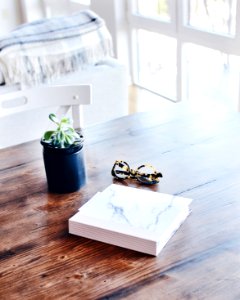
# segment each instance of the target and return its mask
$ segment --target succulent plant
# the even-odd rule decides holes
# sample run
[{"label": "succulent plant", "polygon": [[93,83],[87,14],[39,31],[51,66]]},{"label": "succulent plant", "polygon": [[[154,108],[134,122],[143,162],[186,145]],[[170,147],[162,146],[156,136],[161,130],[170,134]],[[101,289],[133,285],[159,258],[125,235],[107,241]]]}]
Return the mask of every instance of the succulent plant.
[{"label": "succulent plant", "polygon": [[42,139],[43,142],[48,144],[56,148],[68,148],[72,146],[82,144],[83,142],[83,138],[82,134],[78,132],[73,128],[71,119],[67,117],[63,116],[61,120],[58,119],[55,114],[51,113],[49,116],[49,118],[52,122],[56,124],[57,128],[54,130],[46,131],[43,136]]}]

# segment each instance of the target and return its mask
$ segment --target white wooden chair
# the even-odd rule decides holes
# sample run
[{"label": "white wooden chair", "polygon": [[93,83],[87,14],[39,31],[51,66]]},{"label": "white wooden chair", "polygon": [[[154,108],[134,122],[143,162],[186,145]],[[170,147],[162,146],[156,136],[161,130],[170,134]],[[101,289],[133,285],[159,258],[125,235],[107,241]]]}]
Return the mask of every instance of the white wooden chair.
[{"label": "white wooden chair", "polygon": [[[23,90],[15,91],[0,95],[0,148],[4,148],[8,146],[31,140],[32,134],[29,135],[29,139],[26,135],[31,132],[32,128],[31,123],[35,118],[37,122],[38,109],[46,108],[54,108],[58,110],[53,112],[60,117],[67,114],[71,110],[74,128],[82,128],[81,105],[91,104],[92,93],[91,90],[91,85],[56,85],[54,86],[44,86]],[[32,121],[24,119],[19,119],[20,113],[25,113],[31,111]],[[23,139],[19,139],[19,135],[22,130],[18,128],[20,125],[26,127],[24,134]],[[16,137],[10,137],[6,129],[12,129],[15,133]],[[6,125],[4,125],[4,119],[7,120]],[[48,115],[46,115],[46,120],[48,119]],[[42,133],[45,131],[41,128]]]}]

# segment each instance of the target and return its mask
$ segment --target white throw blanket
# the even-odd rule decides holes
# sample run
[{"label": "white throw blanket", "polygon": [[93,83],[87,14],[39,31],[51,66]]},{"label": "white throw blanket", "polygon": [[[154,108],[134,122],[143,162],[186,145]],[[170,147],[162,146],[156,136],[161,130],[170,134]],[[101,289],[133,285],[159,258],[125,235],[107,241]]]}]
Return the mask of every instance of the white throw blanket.
[{"label": "white throw blanket", "polygon": [[64,17],[57,17],[49,19],[45,19],[21,25],[9,34],[0,40],[0,67],[6,84],[12,84],[19,83],[22,87],[27,86],[32,86],[44,83],[48,83],[64,74],[77,71],[89,65],[93,65],[107,57],[112,55],[112,42],[110,34],[106,27],[105,22],[91,10],[85,10],[70,16]]}]

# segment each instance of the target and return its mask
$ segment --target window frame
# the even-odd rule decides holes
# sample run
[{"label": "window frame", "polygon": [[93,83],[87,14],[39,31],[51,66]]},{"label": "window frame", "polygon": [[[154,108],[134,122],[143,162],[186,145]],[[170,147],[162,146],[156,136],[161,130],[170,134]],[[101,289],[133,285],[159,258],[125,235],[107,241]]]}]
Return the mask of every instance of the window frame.
[{"label": "window frame", "polygon": [[[236,55],[240,56],[240,1],[237,1],[236,8],[235,35],[233,36],[210,32],[199,29],[200,28],[191,27],[186,24],[187,0],[169,0],[170,22],[163,21],[159,18],[152,18],[138,14],[136,11],[137,4],[137,0],[129,0],[128,17],[129,30],[131,75],[132,75],[133,83],[144,88],[138,81],[137,60],[136,30],[140,29],[144,29],[168,36],[176,38],[177,42],[177,74],[176,91],[177,99],[168,99],[177,102],[180,101],[184,98],[182,83],[184,74],[182,56],[183,45],[186,43],[192,43],[197,45],[206,47],[223,52],[227,54]],[[167,98],[162,95],[162,97]]]}]

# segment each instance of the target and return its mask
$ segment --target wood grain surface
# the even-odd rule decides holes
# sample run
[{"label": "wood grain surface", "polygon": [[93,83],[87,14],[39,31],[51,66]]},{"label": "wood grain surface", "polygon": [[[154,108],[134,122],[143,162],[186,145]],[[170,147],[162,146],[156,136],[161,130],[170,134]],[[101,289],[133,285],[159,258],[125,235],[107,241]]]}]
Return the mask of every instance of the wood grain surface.
[{"label": "wood grain surface", "polygon": [[[37,141],[1,150],[0,157],[0,299],[144,299],[198,299],[223,300],[240,299],[240,121],[239,113],[217,112],[201,113],[183,106],[154,113],[140,113],[84,129],[85,139],[84,149],[87,172],[87,184],[78,192],[60,195],[48,193],[40,143]],[[158,257],[152,256],[68,234],[68,220],[91,196],[113,183],[188,197],[193,199],[191,207],[192,213],[167,244]],[[152,186],[143,186],[132,180],[117,182],[110,176],[111,167],[116,159],[126,160],[133,168],[143,163],[151,163],[164,175],[159,185]]]}]

